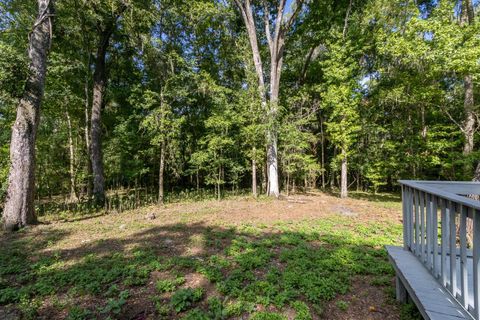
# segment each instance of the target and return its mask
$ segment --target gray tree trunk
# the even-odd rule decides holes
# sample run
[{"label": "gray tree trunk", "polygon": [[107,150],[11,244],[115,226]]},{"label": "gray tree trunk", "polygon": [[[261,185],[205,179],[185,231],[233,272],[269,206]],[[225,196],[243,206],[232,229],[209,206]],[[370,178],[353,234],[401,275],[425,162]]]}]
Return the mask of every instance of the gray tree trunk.
[{"label": "gray tree trunk", "polygon": [[165,143],[163,140],[161,144],[160,157],[159,176],[159,187],[158,204],[163,204],[164,202],[164,177],[165,157]]},{"label": "gray tree trunk", "polygon": [[340,186],[341,184],[341,190],[340,197],[343,198],[347,198],[348,196],[348,181],[347,179],[348,175],[348,171],[347,154],[345,149],[342,149],[341,173],[341,181]]},{"label": "gray tree trunk", "polygon": [[[465,117],[462,130],[465,137],[465,141],[463,151],[463,155],[468,155],[474,150],[474,140],[476,121],[474,106],[474,88],[472,75],[468,74],[464,78],[464,107]],[[474,23],[474,12],[472,0],[462,0],[462,5],[460,21],[461,25],[469,25]],[[470,245],[473,243],[473,219],[467,219],[467,240]],[[473,181],[480,181],[480,163],[478,163],[473,175]],[[466,167],[466,174],[471,175],[471,166]],[[473,194],[472,198],[478,200],[478,196]]]},{"label": "gray tree trunk", "polygon": [[255,198],[257,198],[258,194],[257,189],[257,168],[256,161],[254,158],[252,161],[252,193]]},{"label": "gray tree trunk", "polygon": [[325,138],[323,126],[323,119],[324,118],[320,117],[320,121],[321,139],[321,169],[322,189],[324,190],[326,186],[325,175],[326,172],[325,167]]},{"label": "gray tree trunk", "polygon": [[463,130],[465,138],[465,141],[463,151],[463,155],[468,155],[472,152],[474,147],[475,121],[474,107],[473,84],[473,79],[471,75],[464,76],[464,91],[465,89],[464,105],[465,117]]},{"label": "gray tree trunk", "polygon": [[[473,83],[473,79],[471,75],[467,74],[464,78],[464,107],[465,117],[462,130],[464,134],[465,139],[463,151],[463,155],[469,155],[473,151],[474,145],[475,124],[476,124],[475,116],[474,111],[474,93],[473,95],[474,88]],[[471,0],[462,0],[462,5],[460,21],[461,25],[471,25],[474,21],[474,14],[473,5]],[[467,174],[471,173],[470,165],[467,169]]]},{"label": "gray tree trunk", "polygon": [[26,81],[24,92],[17,108],[16,120],[13,126],[10,148],[10,167],[6,200],[3,221],[5,229],[11,231],[36,222],[34,207],[35,170],[35,147],[36,135],[39,122],[39,113],[44,93],[44,87],[47,68],[47,57],[51,42],[53,21],[52,20],[54,9],[53,0],[38,0],[38,15],[29,34],[29,44],[28,55],[30,60],[28,77]]},{"label": "gray tree trunk", "polygon": [[242,15],[243,20],[246,27],[249,40],[251,46],[253,59],[258,79],[259,93],[262,104],[267,115],[268,126],[267,133],[267,155],[268,177],[268,195],[278,197],[280,196],[278,169],[277,126],[278,100],[280,79],[283,61],[283,53],[286,34],[296,16],[304,1],[300,1],[296,8],[287,21],[284,21],[284,12],[286,0],[279,0],[277,8],[277,13],[274,30],[271,30],[269,9],[267,1],[262,1],[264,8],[264,13],[263,11],[265,32],[270,53],[270,100],[268,104],[265,86],[264,72],[259,47],[257,36],[257,30],[250,0],[234,0]]},{"label": "gray tree trunk", "polygon": [[101,32],[97,49],[97,55],[95,61],[95,69],[93,79],[93,96],[91,118],[91,132],[90,137],[91,141],[90,150],[90,155],[93,177],[93,195],[96,203],[102,205],[105,200],[105,187],[102,148],[102,132],[101,123],[102,125],[101,115],[107,79],[106,62],[106,55],[109,44],[109,41],[113,31],[114,25],[110,24]]},{"label": "gray tree trunk", "polygon": [[70,197],[69,201],[73,202],[77,200],[75,177],[75,149],[73,141],[72,128],[71,119],[68,110],[66,110],[65,113],[66,118],[67,122],[68,134],[69,158],[69,164],[70,186]]},{"label": "gray tree trunk", "polygon": [[[84,129],[85,143],[86,151],[89,156],[91,152],[90,135],[90,128],[89,124],[90,120],[89,111],[90,106],[89,103],[89,95],[88,74],[85,80],[85,89],[84,87],[85,95],[84,109],[85,115],[85,125]],[[92,197],[92,168],[90,155],[87,160],[86,166],[87,171],[86,190],[88,198]]]}]

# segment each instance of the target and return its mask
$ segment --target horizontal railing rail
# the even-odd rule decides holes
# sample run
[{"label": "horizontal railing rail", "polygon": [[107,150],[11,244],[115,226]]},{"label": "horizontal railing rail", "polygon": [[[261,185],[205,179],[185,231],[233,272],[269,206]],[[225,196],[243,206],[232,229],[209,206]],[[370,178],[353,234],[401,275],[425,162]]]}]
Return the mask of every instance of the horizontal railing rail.
[{"label": "horizontal railing rail", "polygon": [[420,181],[401,180],[402,190],[403,224],[403,232],[404,248],[411,251],[452,296],[476,319],[480,320],[480,213],[480,202],[464,195],[480,195],[480,183],[466,182]]}]

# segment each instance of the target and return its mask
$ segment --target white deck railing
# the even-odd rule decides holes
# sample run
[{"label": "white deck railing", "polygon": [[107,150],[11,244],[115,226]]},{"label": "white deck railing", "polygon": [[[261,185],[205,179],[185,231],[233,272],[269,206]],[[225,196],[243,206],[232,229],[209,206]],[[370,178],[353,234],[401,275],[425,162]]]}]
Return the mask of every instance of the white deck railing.
[{"label": "white deck railing", "polygon": [[411,181],[401,180],[402,189],[404,249],[411,251],[454,298],[476,319],[480,319],[480,265],[480,202],[466,196],[469,195],[480,195],[480,183],[468,182],[418,181]]}]

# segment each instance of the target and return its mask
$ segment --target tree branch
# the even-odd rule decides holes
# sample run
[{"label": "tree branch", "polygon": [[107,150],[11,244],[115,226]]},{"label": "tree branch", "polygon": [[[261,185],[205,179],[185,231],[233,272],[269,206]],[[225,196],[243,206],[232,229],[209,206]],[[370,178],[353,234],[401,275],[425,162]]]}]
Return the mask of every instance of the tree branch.
[{"label": "tree branch", "polygon": [[273,50],[273,44],[271,34],[271,29],[269,19],[269,13],[268,6],[265,0],[262,0],[263,8],[263,15],[265,27],[265,31],[270,51],[271,53]]},{"label": "tree branch", "polygon": [[350,0],[349,2],[349,6],[348,6],[344,22],[344,26],[342,34],[343,39],[345,38],[348,26],[348,22],[350,14],[352,7],[353,0]]},{"label": "tree branch", "polygon": [[450,113],[444,107],[440,106],[439,106],[441,111],[443,111],[454,124],[459,128],[462,133],[465,133],[465,130],[464,130],[462,125],[456,121]]},{"label": "tree branch", "polygon": [[273,52],[275,52],[275,54],[278,54],[278,45],[279,39],[281,35],[280,34],[282,29],[283,13],[285,5],[286,0],[280,0],[279,4],[277,8],[277,15],[275,25],[275,30],[274,34],[273,45],[272,58],[274,57]]},{"label": "tree branch", "polygon": [[245,9],[243,5],[240,1],[241,0],[233,0],[236,5],[240,11],[244,20],[245,24],[248,20],[246,14]]},{"label": "tree branch", "polygon": [[297,0],[296,5],[295,11],[292,14],[288,19],[285,24],[284,30],[289,30],[293,24],[294,21],[300,12],[302,8],[305,1],[306,0]]}]

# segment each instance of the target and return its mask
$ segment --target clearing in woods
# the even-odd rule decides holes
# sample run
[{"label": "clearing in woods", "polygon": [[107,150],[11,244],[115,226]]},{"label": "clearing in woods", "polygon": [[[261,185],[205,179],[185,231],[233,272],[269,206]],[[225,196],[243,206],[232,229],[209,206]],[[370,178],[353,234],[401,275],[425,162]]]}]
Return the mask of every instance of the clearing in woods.
[{"label": "clearing in woods", "polygon": [[73,218],[68,221],[44,217],[41,225],[13,234],[0,234],[0,318],[69,319],[305,319],[396,319],[414,316],[414,311],[396,304],[394,300],[393,271],[387,260],[383,245],[401,243],[401,205],[397,196],[384,194],[376,196],[360,193],[353,194],[354,199],[341,200],[325,193],[310,193],[289,197],[279,201],[241,197],[229,200],[170,204],[160,207],[154,206],[117,214]]}]

